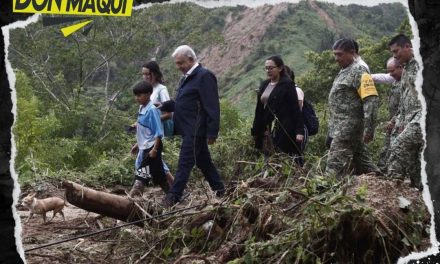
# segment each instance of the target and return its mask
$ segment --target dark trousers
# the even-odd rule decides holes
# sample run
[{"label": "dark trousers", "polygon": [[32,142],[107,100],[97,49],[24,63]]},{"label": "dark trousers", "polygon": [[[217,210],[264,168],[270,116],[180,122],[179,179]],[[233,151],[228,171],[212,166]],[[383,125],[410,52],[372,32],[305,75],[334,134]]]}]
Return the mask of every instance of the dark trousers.
[{"label": "dark trousers", "polygon": [[[147,171],[151,176],[154,184],[160,186],[164,192],[168,192],[169,188],[163,166],[162,157],[162,153],[163,147],[161,142],[157,150],[157,155],[154,159],[149,156],[149,153],[153,147],[148,149],[143,150],[143,158],[140,167],[142,168],[146,168]],[[145,178],[136,175],[136,179],[147,185],[148,180]]]},{"label": "dark trousers", "polygon": [[333,141],[333,138],[328,135],[327,136],[325,144],[328,150],[329,149],[330,149],[332,141]]},{"label": "dark trousers", "polygon": [[216,169],[212,161],[208,146],[206,137],[183,136],[180,152],[178,167],[173,185],[168,193],[179,202],[187,183],[192,169],[195,164],[203,173],[211,188],[215,191],[224,190],[224,186]]},{"label": "dark trousers", "polygon": [[304,153],[306,145],[307,144],[309,135],[308,134],[308,130],[306,126],[304,124],[304,137],[303,141],[299,144],[297,144],[300,150],[301,150],[301,154],[299,156],[295,157],[295,162],[301,167],[303,167],[305,163],[305,157]]}]

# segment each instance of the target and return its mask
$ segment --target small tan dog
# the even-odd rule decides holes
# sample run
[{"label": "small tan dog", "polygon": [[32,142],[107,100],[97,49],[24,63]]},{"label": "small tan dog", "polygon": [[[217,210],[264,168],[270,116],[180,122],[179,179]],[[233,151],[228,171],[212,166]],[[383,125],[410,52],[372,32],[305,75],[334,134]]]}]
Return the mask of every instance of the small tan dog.
[{"label": "small tan dog", "polygon": [[53,210],[53,215],[49,222],[55,217],[56,213],[60,213],[65,221],[65,219],[62,210],[66,202],[62,199],[57,197],[51,197],[43,199],[39,199],[35,198],[36,192],[25,197],[22,202],[22,205],[30,210],[30,214],[27,222],[32,218],[34,213],[37,214],[42,214],[44,222],[46,224],[46,212]]}]

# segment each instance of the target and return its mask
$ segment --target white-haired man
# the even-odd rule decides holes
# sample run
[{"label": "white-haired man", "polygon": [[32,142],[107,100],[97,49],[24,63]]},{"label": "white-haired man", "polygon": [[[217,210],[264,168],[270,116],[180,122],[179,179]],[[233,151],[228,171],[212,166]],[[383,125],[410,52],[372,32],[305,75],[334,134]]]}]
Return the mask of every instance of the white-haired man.
[{"label": "white-haired man", "polygon": [[220,120],[220,111],[217,80],[214,74],[199,64],[196,55],[192,48],[187,45],[183,45],[176,48],[172,55],[176,66],[183,75],[178,87],[173,118],[175,135],[182,135],[182,143],[179,158],[178,167],[173,185],[166,196],[165,202],[169,205],[173,205],[181,201],[183,192],[192,169],[196,165],[200,168],[211,187],[219,197],[224,194],[224,186],[220,178],[217,170],[212,161],[208,147],[208,144],[214,144],[218,135]]}]

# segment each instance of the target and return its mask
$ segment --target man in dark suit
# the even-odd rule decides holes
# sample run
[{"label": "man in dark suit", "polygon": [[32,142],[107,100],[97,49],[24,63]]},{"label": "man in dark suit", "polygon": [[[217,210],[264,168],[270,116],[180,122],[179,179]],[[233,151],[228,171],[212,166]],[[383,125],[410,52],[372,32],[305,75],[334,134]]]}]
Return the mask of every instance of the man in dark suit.
[{"label": "man in dark suit", "polygon": [[201,170],[213,191],[215,191],[217,196],[222,196],[224,193],[224,186],[212,161],[208,147],[208,144],[214,144],[219,132],[220,115],[220,111],[217,80],[214,74],[208,70],[204,68],[198,63],[196,55],[192,48],[186,45],[182,45],[177,48],[172,55],[175,61],[176,66],[183,74],[179,84],[175,101],[175,106],[173,118],[175,135],[182,135],[182,141],[179,159],[178,167],[173,185],[166,196],[165,202],[169,205],[173,205],[181,201],[182,195],[192,169],[196,165]]}]

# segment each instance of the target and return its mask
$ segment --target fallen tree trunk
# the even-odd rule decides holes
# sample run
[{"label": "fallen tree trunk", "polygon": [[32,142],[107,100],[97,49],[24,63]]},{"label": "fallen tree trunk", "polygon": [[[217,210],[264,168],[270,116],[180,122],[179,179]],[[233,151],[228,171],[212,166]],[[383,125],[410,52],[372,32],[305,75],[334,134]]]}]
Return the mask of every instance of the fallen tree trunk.
[{"label": "fallen tree trunk", "polygon": [[[126,197],[116,195],[91,189],[70,181],[63,181],[63,187],[65,188],[66,198],[68,202],[76,206],[85,210],[103,215],[127,222],[139,220],[144,218],[140,209],[136,206],[134,202]],[[144,223],[139,223],[135,225],[143,227]]]}]

